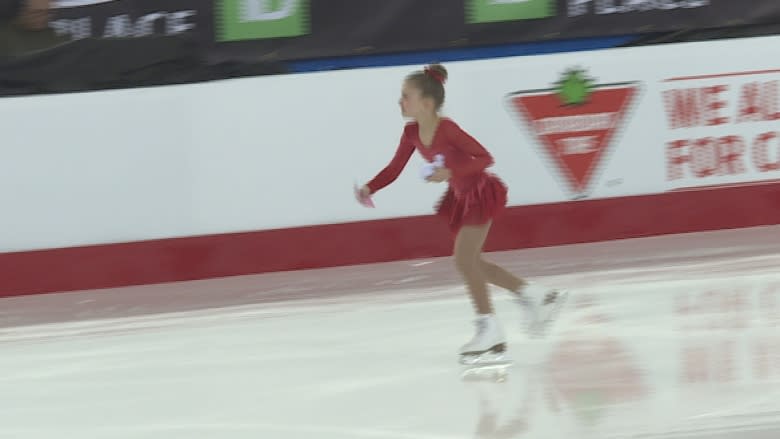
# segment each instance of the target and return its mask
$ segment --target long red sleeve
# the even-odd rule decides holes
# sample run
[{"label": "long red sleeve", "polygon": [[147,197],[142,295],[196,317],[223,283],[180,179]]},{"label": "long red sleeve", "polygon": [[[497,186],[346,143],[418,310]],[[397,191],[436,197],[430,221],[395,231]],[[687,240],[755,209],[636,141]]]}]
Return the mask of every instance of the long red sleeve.
[{"label": "long red sleeve", "polygon": [[453,122],[447,125],[446,135],[450,143],[460,150],[471,156],[471,160],[457,165],[449,169],[454,177],[461,177],[473,174],[478,173],[491,166],[494,162],[492,155],[483,146],[483,145]]},{"label": "long red sleeve", "polygon": [[414,144],[406,139],[406,131],[402,136],[394,156],[388,165],[375,176],[372,180],[367,183],[367,186],[370,190],[372,194],[380,190],[396,180],[408,162],[415,149]]}]

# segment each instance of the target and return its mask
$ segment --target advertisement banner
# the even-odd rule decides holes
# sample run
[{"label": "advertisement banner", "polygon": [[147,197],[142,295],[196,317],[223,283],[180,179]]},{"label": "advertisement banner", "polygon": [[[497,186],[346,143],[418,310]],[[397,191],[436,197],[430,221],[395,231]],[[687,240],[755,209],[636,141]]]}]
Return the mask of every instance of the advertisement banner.
[{"label": "advertisement banner", "polygon": [[510,1],[498,2],[490,0],[466,0],[466,13],[467,23],[482,23],[546,18],[555,16],[556,12],[556,7],[555,0],[529,0],[517,2]]},{"label": "advertisement banner", "polygon": [[217,10],[217,31],[216,40],[221,41],[239,41],[244,40],[302,36],[309,32],[309,8],[308,1],[302,0],[262,1],[230,0],[223,0],[215,3]]},{"label": "advertisement banner", "polygon": [[[558,63],[558,57],[548,59],[543,68],[554,66],[561,74],[556,81],[545,80],[536,63],[526,64],[525,81],[530,89],[517,91],[504,87],[506,112],[521,132],[525,147],[533,150],[562,193],[560,199],[547,190],[544,202],[635,195],[780,181],[780,68],[760,56],[769,46],[758,46],[754,57],[743,57],[731,65],[714,66],[718,45],[702,48],[700,64],[675,62],[676,55],[657,47],[643,51],[661,65],[654,67],[625,48],[619,56],[629,65],[636,61],[637,68],[597,57],[578,63]],[[752,40],[746,39],[738,42],[746,49]],[[677,48],[693,56],[691,49]],[[559,58],[577,59],[576,55]]]},{"label": "advertisement banner", "polygon": [[780,178],[780,99],[780,69],[759,71],[744,71],[736,70],[714,71],[710,74],[664,78],[662,92],[666,127],[663,132],[665,144],[666,181],[676,187],[686,188],[710,184],[731,184],[749,181]]},{"label": "advertisement banner", "polygon": [[636,83],[596,84],[581,70],[573,69],[566,72],[554,89],[511,93],[508,97],[510,107],[519,117],[528,131],[534,135],[539,151],[547,160],[553,172],[557,174],[574,199],[586,196],[594,175],[602,168],[615,143],[616,135],[630,115],[632,106],[640,90],[640,85]]},{"label": "advertisement banner", "polygon": [[361,0],[173,0],[60,0],[55,2],[53,27],[61,34],[76,39],[90,37],[129,37],[190,33],[209,50],[258,59],[283,61],[342,56],[397,53],[414,51],[540,41],[662,32],[780,22],[780,2],[773,0],[428,0],[395,0],[391,2],[367,2]]},{"label": "advertisement banner", "polygon": [[187,34],[195,36],[203,43],[207,43],[212,39],[213,29],[212,0],[157,0],[153,1],[137,0],[59,0],[52,2],[53,8],[50,26],[59,34],[74,40],[89,38],[131,38],[153,36],[165,36]]}]

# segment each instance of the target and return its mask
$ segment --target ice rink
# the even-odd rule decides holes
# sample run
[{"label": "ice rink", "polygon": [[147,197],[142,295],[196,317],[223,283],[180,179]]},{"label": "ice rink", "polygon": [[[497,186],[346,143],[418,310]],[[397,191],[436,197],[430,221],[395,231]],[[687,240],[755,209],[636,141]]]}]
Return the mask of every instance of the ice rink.
[{"label": "ice rink", "polygon": [[464,376],[455,352],[473,333],[471,305],[449,258],[240,277],[173,284],[0,299],[0,439],[250,438],[261,439],[627,438],[778,439],[780,427],[780,227],[755,228],[486,254],[486,258],[539,282],[571,290],[570,298],[547,338],[529,339],[522,331],[522,314],[506,293],[493,288],[497,312],[510,338],[509,354],[515,362],[504,377],[488,373]]}]

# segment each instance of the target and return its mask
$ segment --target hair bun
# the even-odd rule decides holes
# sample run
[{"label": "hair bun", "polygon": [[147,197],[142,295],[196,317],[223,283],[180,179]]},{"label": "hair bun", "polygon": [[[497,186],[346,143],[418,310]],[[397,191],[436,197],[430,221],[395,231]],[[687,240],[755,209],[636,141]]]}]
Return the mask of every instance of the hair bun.
[{"label": "hair bun", "polygon": [[448,78],[448,73],[446,69],[443,65],[439,64],[431,64],[425,67],[425,72],[433,77],[441,83],[444,84]]}]

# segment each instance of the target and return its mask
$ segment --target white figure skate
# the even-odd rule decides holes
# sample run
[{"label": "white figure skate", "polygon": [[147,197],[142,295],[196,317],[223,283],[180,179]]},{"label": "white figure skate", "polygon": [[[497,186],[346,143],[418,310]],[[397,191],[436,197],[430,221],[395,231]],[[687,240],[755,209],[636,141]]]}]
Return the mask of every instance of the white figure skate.
[{"label": "white figure skate", "polygon": [[526,289],[524,289],[515,293],[515,302],[520,306],[523,322],[523,329],[530,335],[534,334],[539,321],[539,307],[533,298],[528,293]]},{"label": "white figure skate", "polygon": [[[550,327],[557,317],[562,307],[568,298],[568,292],[563,290],[550,288],[533,282],[528,282],[516,294],[516,299],[523,310],[526,317],[527,324],[525,326],[528,333],[534,337],[540,337],[545,336],[548,332]],[[537,303],[536,298],[539,298]]]},{"label": "white figure skate", "polygon": [[499,366],[510,365],[511,361],[506,354],[506,340],[502,330],[494,316],[481,316],[475,320],[476,329],[476,333],[470,341],[461,347],[460,352],[460,363],[469,366]]}]

